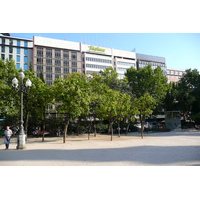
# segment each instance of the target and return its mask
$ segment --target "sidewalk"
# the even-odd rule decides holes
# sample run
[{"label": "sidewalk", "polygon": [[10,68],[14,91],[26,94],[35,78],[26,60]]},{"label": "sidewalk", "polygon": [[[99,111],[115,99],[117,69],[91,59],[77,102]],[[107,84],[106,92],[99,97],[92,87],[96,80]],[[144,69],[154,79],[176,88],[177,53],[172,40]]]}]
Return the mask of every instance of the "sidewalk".
[{"label": "sidewalk", "polygon": [[87,135],[75,136],[67,136],[65,145],[63,142],[61,137],[46,137],[44,142],[42,142],[42,138],[28,138],[26,146],[26,150],[16,150],[16,138],[11,138],[10,150],[4,150],[3,138],[0,138],[0,166],[164,166],[187,166],[200,165],[200,131],[192,130],[194,131],[180,131],[160,133],[154,133],[144,134],[144,139],[141,139],[139,133],[131,133],[127,136],[121,135],[120,139],[116,134],[113,138],[112,142],[109,135],[97,135],[97,138],[92,135],[88,141]]}]

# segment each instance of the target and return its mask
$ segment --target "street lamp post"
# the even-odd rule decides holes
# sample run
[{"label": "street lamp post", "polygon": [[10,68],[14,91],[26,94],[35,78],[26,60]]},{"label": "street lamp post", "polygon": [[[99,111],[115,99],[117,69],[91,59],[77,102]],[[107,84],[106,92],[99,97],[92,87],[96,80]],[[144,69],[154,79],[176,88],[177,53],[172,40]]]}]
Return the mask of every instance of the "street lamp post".
[{"label": "street lamp post", "polygon": [[18,87],[18,90],[21,94],[20,112],[21,113],[20,126],[20,132],[18,136],[17,143],[17,147],[15,148],[20,149],[26,149],[25,142],[25,140],[26,136],[24,132],[24,128],[23,123],[24,123],[23,118],[23,93],[28,91],[30,88],[32,84],[32,83],[29,78],[24,85],[23,80],[25,76],[23,72],[20,72],[20,76],[21,82],[18,86],[18,79],[16,78],[13,79],[12,82],[13,87],[17,89]]}]

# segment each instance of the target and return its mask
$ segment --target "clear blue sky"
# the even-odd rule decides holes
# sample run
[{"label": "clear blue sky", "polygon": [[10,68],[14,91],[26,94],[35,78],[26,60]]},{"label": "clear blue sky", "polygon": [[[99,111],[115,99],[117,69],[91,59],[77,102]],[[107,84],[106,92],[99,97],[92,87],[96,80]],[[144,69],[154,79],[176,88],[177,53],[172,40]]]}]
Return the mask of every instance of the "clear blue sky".
[{"label": "clear blue sky", "polygon": [[107,47],[129,51],[131,51],[135,48],[137,53],[139,53],[157,56],[161,56],[166,58],[167,67],[170,68],[181,69],[185,70],[190,68],[192,69],[197,68],[200,72],[200,33],[11,33],[11,36],[32,39],[33,35],[45,37],[84,43],[98,46]]}]

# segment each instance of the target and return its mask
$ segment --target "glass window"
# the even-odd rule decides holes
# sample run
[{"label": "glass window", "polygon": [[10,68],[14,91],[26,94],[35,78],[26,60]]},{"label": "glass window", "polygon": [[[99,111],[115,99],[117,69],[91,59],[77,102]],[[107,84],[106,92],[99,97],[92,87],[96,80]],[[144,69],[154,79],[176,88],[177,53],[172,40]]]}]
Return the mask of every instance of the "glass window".
[{"label": "glass window", "polygon": [[39,57],[43,57],[43,48],[39,47],[37,47],[37,56]]},{"label": "glass window", "polygon": [[24,64],[24,70],[28,70],[28,64]]},{"label": "glass window", "polygon": [[46,72],[52,72],[52,67],[50,66],[46,66]]},{"label": "glass window", "polygon": [[61,60],[55,60],[55,65],[61,65]]},{"label": "glass window", "polygon": [[17,54],[20,54],[20,48],[17,48]]},{"label": "glass window", "polygon": [[12,59],[14,57],[11,55],[9,55],[9,59]]},{"label": "glass window", "polygon": [[59,50],[55,50],[55,56],[56,58],[60,58],[61,56],[61,51]]},{"label": "glass window", "polygon": [[20,62],[20,56],[17,56],[17,62]]},{"label": "glass window", "polygon": [[52,65],[52,59],[46,59],[46,64],[48,65]]},{"label": "glass window", "polygon": [[11,47],[9,47],[9,53],[13,53],[13,48]]},{"label": "glass window", "polygon": [[5,60],[5,54],[1,54],[2,61],[3,60]]},{"label": "glass window", "polygon": [[28,61],[28,57],[25,56],[24,59],[24,63],[27,63]]},{"label": "glass window", "polygon": [[24,42],[24,47],[28,47],[28,42]]},{"label": "glass window", "polygon": [[17,69],[20,69],[20,63],[17,63],[16,65]]},{"label": "glass window", "polygon": [[77,62],[72,62],[72,67],[77,67]]},{"label": "glass window", "polygon": [[61,72],[61,68],[59,67],[55,67],[55,73],[60,73]]},{"label": "glass window", "polygon": [[2,38],[2,44],[5,44],[5,38]]},{"label": "glass window", "polygon": [[1,52],[5,52],[5,46],[2,46],[1,51]]},{"label": "glass window", "polygon": [[46,57],[48,57],[52,58],[52,49],[48,48],[46,48]]},{"label": "glass window", "polygon": [[69,66],[69,61],[64,60],[63,63],[64,66]]},{"label": "glass window", "polygon": [[9,45],[13,45],[13,40],[11,38],[9,41]]},{"label": "glass window", "polygon": [[20,41],[18,39],[17,44],[17,46],[20,46]]},{"label": "glass window", "polygon": [[28,50],[26,49],[24,49],[24,55],[28,55]]}]

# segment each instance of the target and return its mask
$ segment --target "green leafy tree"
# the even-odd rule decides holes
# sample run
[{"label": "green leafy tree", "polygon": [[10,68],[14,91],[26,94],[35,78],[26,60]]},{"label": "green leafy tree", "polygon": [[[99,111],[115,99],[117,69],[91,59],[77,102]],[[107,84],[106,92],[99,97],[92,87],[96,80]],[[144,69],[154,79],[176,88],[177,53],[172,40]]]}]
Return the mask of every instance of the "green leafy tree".
[{"label": "green leafy tree", "polygon": [[178,90],[177,96],[178,106],[181,111],[182,114],[185,121],[191,114],[188,113],[192,113],[192,115],[196,115],[199,111],[200,113],[200,107],[199,103],[200,99],[200,75],[197,69],[191,70],[192,69],[188,69],[181,79],[179,81],[177,85],[177,92]]},{"label": "green leafy tree", "polygon": [[1,117],[6,118],[6,123],[10,125],[17,125],[15,124],[19,121],[16,120],[18,116],[19,112],[19,98],[16,94],[12,86],[12,80],[13,78],[18,76],[19,75],[19,71],[17,70],[15,66],[15,62],[11,59],[10,60],[6,59],[6,61],[3,61],[1,58],[0,61],[0,111]]},{"label": "green leafy tree", "polygon": [[58,105],[58,111],[66,115],[65,121],[65,125],[63,137],[63,143],[65,143],[68,126],[69,125],[70,119],[76,118],[82,114],[88,112],[89,114],[90,94],[90,89],[89,84],[86,80],[86,76],[84,74],[80,73],[75,73],[71,74],[68,74],[64,80],[62,78],[58,78],[54,83],[52,87],[53,87],[54,95],[55,100]]},{"label": "green leafy tree", "polygon": [[130,86],[132,95],[132,101],[135,102],[134,104],[139,112],[141,127],[141,135],[143,139],[143,123],[145,119],[146,116],[152,113],[155,108],[155,104],[157,107],[162,101],[166,94],[168,88],[167,79],[160,67],[157,67],[157,68],[153,70],[150,64],[147,66],[138,70],[132,67],[128,69],[125,75],[127,77],[129,86]]},{"label": "green leafy tree", "polygon": [[135,98],[133,104],[136,109],[137,109],[137,111],[136,113],[140,114],[139,115],[139,117],[141,125],[141,138],[143,138],[144,123],[147,116],[153,113],[153,109],[154,109],[156,104],[156,100],[153,97],[146,93],[147,94],[143,94],[145,95],[138,97],[140,98]]}]

